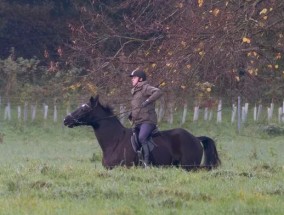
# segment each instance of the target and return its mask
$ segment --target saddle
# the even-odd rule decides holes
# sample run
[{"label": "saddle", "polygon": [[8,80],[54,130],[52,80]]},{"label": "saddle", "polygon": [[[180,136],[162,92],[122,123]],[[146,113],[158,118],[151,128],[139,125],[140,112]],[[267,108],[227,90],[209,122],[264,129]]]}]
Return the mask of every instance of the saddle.
[{"label": "saddle", "polygon": [[[138,139],[137,133],[135,132],[134,131],[131,137],[131,142],[133,150],[140,155],[142,155],[142,146]],[[158,146],[154,143],[153,138],[153,137],[161,135],[160,134],[160,133],[158,129],[158,127],[156,127],[152,132],[149,139],[148,144],[148,145],[150,152],[156,147]]]}]

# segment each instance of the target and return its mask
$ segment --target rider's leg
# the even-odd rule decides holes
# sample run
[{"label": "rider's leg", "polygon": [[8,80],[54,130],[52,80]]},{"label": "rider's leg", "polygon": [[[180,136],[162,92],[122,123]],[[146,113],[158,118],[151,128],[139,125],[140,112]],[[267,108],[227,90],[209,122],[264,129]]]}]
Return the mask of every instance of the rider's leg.
[{"label": "rider's leg", "polygon": [[151,134],[151,132],[155,129],[155,125],[154,124],[144,123],[142,125],[141,123],[139,134],[139,141],[142,145],[143,152],[144,156],[144,162],[146,166],[149,165],[149,161],[150,153],[148,145],[149,138]]}]

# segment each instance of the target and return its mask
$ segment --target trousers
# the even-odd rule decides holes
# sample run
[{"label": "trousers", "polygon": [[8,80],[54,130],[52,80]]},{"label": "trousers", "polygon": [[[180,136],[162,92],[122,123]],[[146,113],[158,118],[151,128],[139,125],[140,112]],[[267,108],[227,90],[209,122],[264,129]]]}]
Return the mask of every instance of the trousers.
[{"label": "trousers", "polygon": [[135,128],[136,131],[138,131],[138,139],[139,141],[142,145],[147,144],[149,138],[153,130],[155,129],[156,125],[148,123],[144,123],[137,125]]}]

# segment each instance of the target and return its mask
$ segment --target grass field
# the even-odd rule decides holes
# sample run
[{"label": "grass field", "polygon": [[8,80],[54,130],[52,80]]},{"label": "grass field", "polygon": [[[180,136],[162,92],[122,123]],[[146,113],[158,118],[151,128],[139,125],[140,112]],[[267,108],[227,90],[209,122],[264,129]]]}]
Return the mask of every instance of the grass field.
[{"label": "grass field", "polygon": [[[0,128],[0,214],[11,215],[73,214],[194,214],[284,214],[284,136],[270,136],[260,131],[256,125],[249,125],[244,127],[240,135],[236,134],[235,127],[224,123],[220,125],[203,123],[187,125],[187,129],[196,135],[205,135],[215,138],[223,166],[215,170],[211,171],[186,172],[180,169],[172,168],[156,168],[144,169],[135,167],[128,169],[121,167],[111,170],[105,170],[102,166],[100,161],[102,154],[91,129],[86,127],[71,129],[49,123],[42,124],[36,123],[25,126],[19,122],[5,124],[1,121]],[[165,129],[167,125],[162,125],[160,129]]]}]

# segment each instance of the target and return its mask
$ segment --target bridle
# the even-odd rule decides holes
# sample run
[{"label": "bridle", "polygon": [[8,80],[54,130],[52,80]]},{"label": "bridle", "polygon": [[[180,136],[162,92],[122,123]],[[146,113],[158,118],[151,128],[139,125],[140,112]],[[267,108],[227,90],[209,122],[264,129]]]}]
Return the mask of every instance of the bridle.
[{"label": "bridle", "polygon": [[[72,113],[69,113],[68,116],[71,117],[74,122],[81,125],[83,124],[83,122],[78,120],[78,118],[81,118],[85,115],[90,113],[93,109],[93,108],[88,105],[88,104],[84,104],[80,107],[86,107],[86,106],[91,110],[88,110],[88,111],[81,114],[77,117],[75,118]],[[97,105],[96,103],[96,105],[95,108]]]}]

